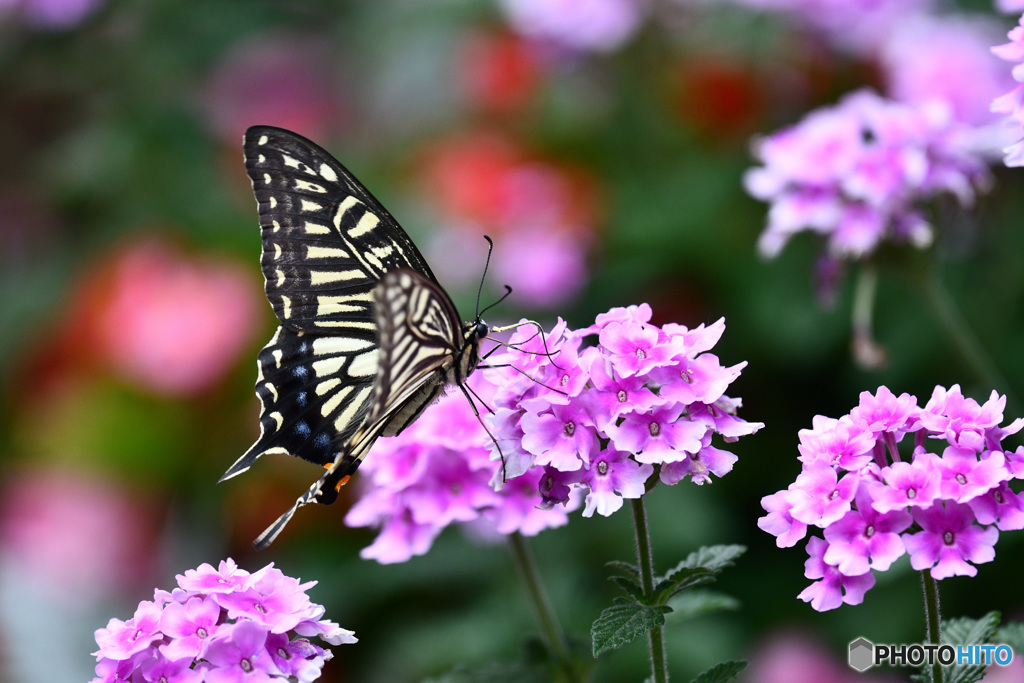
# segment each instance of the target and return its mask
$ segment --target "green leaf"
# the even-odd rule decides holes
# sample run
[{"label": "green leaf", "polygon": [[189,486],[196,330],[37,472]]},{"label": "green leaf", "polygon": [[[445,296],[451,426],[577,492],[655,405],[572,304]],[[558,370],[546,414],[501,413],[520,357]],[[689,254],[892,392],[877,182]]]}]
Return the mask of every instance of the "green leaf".
[{"label": "green leaf", "polygon": [[721,545],[701,548],[690,555],[662,577],[656,581],[654,604],[664,604],[675,594],[683,590],[711,582],[720,571],[732,565],[736,559],[747,550],[743,545]]},{"label": "green leaf", "polygon": [[[993,611],[978,619],[961,618],[943,621],[942,642],[952,644],[978,644],[989,643],[999,624],[1000,614]],[[973,683],[982,679],[985,674],[985,665],[963,665],[955,664],[944,669],[944,683]]]},{"label": "green leaf", "polygon": [[691,554],[676,568],[685,567],[701,567],[718,572],[734,564],[735,560],[746,551],[746,547],[739,545],[719,545],[703,547]]},{"label": "green leaf", "polygon": [[745,661],[726,661],[716,665],[698,675],[691,683],[725,683],[734,679],[747,665]]},{"label": "green leaf", "polygon": [[993,611],[978,619],[961,618],[943,621],[942,642],[953,644],[978,644],[989,643],[997,628],[1001,617],[1000,613]]},{"label": "green leaf", "polygon": [[1004,643],[1011,646],[1016,653],[1024,653],[1024,622],[1011,622],[998,629],[993,639],[993,642],[1000,643]]},{"label": "green leaf", "polygon": [[740,601],[729,595],[709,590],[695,590],[682,593],[678,593],[669,600],[668,605],[673,611],[668,617],[668,621],[678,621],[695,618],[716,612],[727,611],[737,611],[741,605]]},{"label": "green leaf", "polygon": [[665,614],[671,611],[670,607],[645,605],[628,598],[621,597],[614,600],[616,604],[604,610],[592,626],[592,650],[595,658],[605,651],[622,647],[655,627],[665,625]]},{"label": "green leaf", "polygon": [[639,568],[635,565],[621,561],[610,561],[605,564],[616,573],[623,576],[630,578],[639,583],[640,579],[640,575]]},{"label": "green leaf", "polygon": [[[992,611],[978,619],[961,618],[943,621],[941,643],[954,645],[967,644],[985,644],[991,642],[999,623],[1000,613]],[[985,665],[965,665],[955,664],[944,668],[944,683],[973,683],[984,678]],[[926,664],[921,667],[922,673],[914,677],[915,681],[931,681],[929,668]]]},{"label": "green leaf", "polygon": [[642,586],[636,581],[631,578],[623,576],[613,576],[609,579],[612,581],[626,592],[633,596],[639,602],[644,603],[648,602],[643,592]]},{"label": "green leaf", "polygon": [[672,596],[681,591],[714,581],[716,573],[705,568],[677,568],[659,580],[655,587],[653,603],[658,604],[665,604]]}]

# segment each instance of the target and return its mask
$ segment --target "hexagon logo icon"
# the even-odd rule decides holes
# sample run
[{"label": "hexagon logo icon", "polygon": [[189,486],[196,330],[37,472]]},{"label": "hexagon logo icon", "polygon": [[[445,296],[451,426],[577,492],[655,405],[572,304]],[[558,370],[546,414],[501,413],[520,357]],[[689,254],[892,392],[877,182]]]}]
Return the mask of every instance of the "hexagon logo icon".
[{"label": "hexagon logo icon", "polygon": [[862,637],[860,637],[849,644],[848,664],[852,668],[859,672],[863,672],[873,666],[873,659],[874,647],[873,643]]}]

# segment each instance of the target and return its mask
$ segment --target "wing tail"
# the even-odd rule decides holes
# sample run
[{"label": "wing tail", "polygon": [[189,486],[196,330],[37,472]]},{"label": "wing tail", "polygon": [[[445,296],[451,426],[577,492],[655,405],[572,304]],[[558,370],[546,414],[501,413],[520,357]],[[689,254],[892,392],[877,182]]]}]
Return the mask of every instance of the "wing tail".
[{"label": "wing tail", "polygon": [[360,459],[346,454],[301,495],[296,500],[294,504],[254,540],[253,546],[256,551],[260,551],[271,545],[295,514],[298,509],[308,504],[313,503],[328,505],[336,501],[340,488],[347,483],[351,475],[359,467]]}]

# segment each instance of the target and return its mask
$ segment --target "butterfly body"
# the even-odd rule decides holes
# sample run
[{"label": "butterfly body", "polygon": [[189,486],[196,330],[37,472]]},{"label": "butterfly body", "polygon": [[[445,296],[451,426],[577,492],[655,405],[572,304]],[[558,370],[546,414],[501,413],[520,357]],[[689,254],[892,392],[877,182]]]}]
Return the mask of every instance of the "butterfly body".
[{"label": "butterfly body", "polygon": [[261,404],[260,437],[224,474],[222,481],[246,471],[265,453],[284,453],[321,465],[328,470],[255,543],[258,549],[270,544],[298,508],[311,502],[330,504],[379,436],[397,435],[450,386],[462,385],[480,361],[480,343],[489,330],[480,318],[463,324],[454,305],[405,231],[353,175],[323,149],[295,133],[265,125],[248,129],[243,144],[246,167],[258,204],[263,246],[261,262],[267,296],[281,324],[268,345],[259,353],[256,392]]}]

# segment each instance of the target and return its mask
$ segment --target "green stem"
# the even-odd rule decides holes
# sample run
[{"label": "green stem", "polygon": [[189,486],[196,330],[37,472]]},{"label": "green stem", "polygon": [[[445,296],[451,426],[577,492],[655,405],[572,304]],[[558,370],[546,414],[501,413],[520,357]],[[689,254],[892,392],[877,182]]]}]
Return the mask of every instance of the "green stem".
[{"label": "green stem", "polygon": [[937,272],[928,278],[925,288],[929,304],[933,313],[957,351],[973,373],[978,381],[988,388],[1006,395],[1010,414],[1020,414],[1021,405],[1011,391],[1008,382],[999,370],[974,333],[960,309],[942,284]]},{"label": "green stem", "polygon": [[[654,592],[654,575],[652,553],[646,513],[644,505],[644,496],[631,500],[637,549],[638,562],[642,589],[646,596],[652,596]],[[667,683],[668,678],[667,654],[665,648],[663,630],[661,626],[656,626],[649,631],[649,647],[652,670],[652,683]]]},{"label": "green stem", "polygon": [[860,269],[857,276],[852,313],[852,338],[851,343],[854,362],[862,369],[871,371],[881,369],[888,360],[888,352],[874,339],[873,324],[873,314],[878,282],[878,269],[871,264],[864,264]]},{"label": "green stem", "polygon": [[[925,618],[926,626],[926,639],[928,644],[937,645],[941,644],[941,617],[939,599],[938,585],[931,575],[930,570],[921,571],[924,599]],[[932,683],[943,683],[943,668],[936,658],[931,667],[931,677]]]},{"label": "green stem", "polygon": [[525,588],[541,630],[543,640],[551,656],[558,664],[566,676],[567,681],[580,680],[574,671],[566,638],[550,602],[531,549],[524,537],[517,532],[508,536],[509,545],[514,563]]}]

